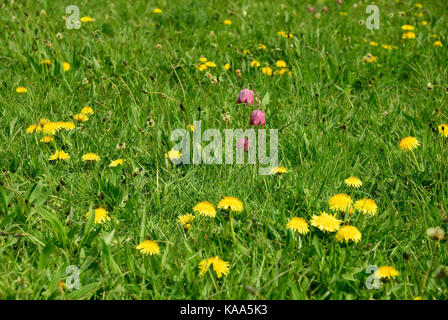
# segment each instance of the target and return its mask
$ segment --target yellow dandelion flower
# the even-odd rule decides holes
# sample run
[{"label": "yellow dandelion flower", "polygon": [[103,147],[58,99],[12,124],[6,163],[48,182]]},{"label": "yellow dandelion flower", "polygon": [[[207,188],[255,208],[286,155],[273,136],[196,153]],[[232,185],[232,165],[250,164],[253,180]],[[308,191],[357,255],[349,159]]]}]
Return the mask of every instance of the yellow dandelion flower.
[{"label": "yellow dandelion flower", "polygon": [[207,58],[205,57],[200,57],[199,60],[201,62],[206,62],[207,60]]},{"label": "yellow dandelion flower", "polygon": [[443,137],[448,138],[448,124],[442,124],[438,126],[439,133],[443,136]]},{"label": "yellow dandelion flower", "polygon": [[38,126],[36,125],[29,125],[31,126],[27,127],[26,132],[28,134],[33,133],[35,130],[36,132],[36,130]]},{"label": "yellow dandelion flower", "polygon": [[442,47],[443,46],[441,41],[439,40],[438,40],[434,42],[433,45],[434,46]]},{"label": "yellow dandelion flower", "polygon": [[[287,72],[290,71],[286,68],[282,68],[280,69],[279,69],[275,71],[274,70],[274,75],[280,74],[281,75],[282,75]],[[288,73],[291,75],[291,72]]]},{"label": "yellow dandelion flower", "polygon": [[354,203],[354,208],[358,211],[366,215],[375,215],[377,212],[377,205],[375,201],[371,199],[364,198],[359,200]]},{"label": "yellow dandelion flower", "polygon": [[174,150],[171,150],[165,154],[165,158],[170,159],[172,161],[180,159],[182,157],[182,153],[178,151],[173,149]]},{"label": "yellow dandelion flower", "polygon": [[416,37],[415,33],[413,32],[407,32],[402,35],[402,39],[415,39]]},{"label": "yellow dandelion flower", "polygon": [[160,254],[160,249],[156,241],[150,240],[146,240],[142,242],[135,248],[138,250],[143,254],[156,255]]},{"label": "yellow dandelion flower", "polygon": [[342,16],[347,16],[348,14],[348,12],[340,12],[338,13]]},{"label": "yellow dandelion flower", "polygon": [[200,270],[200,275],[204,275],[208,270],[209,268],[212,264],[214,260],[214,258],[209,258],[201,261],[198,266]]},{"label": "yellow dandelion flower", "polygon": [[84,122],[88,121],[88,116],[82,113],[78,113],[80,114],[75,114],[73,117],[73,118],[75,121]]},{"label": "yellow dandelion flower", "polygon": [[86,115],[90,115],[94,114],[94,112],[92,108],[88,106],[86,106],[82,108],[81,113],[82,114]]},{"label": "yellow dandelion flower", "polygon": [[277,32],[277,34],[278,35],[285,38],[293,38],[293,34],[290,32],[286,33],[285,31],[281,31]]},{"label": "yellow dandelion flower", "polygon": [[374,41],[371,41],[370,44],[372,46],[378,46],[378,43]]},{"label": "yellow dandelion flower", "polygon": [[153,13],[160,14],[158,13],[162,13],[162,10],[159,8],[154,8]]},{"label": "yellow dandelion flower", "polygon": [[400,28],[405,31],[410,31],[414,30],[414,27],[411,25],[404,25]]},{"label": "yellow dandelion flower", "polygon": [[348,243],[350,241],[357,243],[360,241],[362,236],[361,233],[356,227],[348,225],[345,225],[339,229],[336,235],[336,240],[340,242],[344,242]]},{"label": "yellow dandelion flower", "polygon": [[423,7],[422,4],[418,3],[414,6],[417,7],[419,9],[421,9]]},{"label": "yellow dandelion flower", "polygon": [[346,185],[351,187],[358,188],[362,186],[362,182],[358,177],[352,176],[348,178],[344,180],[344,181]]},{"label": "yellow dandelion flower", "polygon": [[258,47],[256,47],[260,50],[265,50],[266,48],[267,47],[263,44],[258,44]]},{"label": "yellow dandelion flower", "polygon": [[227,25],[231,25],[232,23],[232,21],[228,19],[226,19],[225,21],[224,19],[224,24]]},{"label": "yellow dandelion flower", "polygon": [[230,63],[229,65],[228,63],[224,65],[224,69],[227,70],[231,69],[230,68]]},{"label": "yellow dandelion flower", "polygon": [[287,37],[287,35],[285,31],[279,31],[278,30],[277,35],[284,37]]},{"label": "yellow dandelion flower", "polygon": [[69,71],[71,68],[70,64],[67,62],[63,62],[63,68],[65,72]]},{"label": "yellow dandelion flower", "polygon": [[280,60],[276,61],[276,66],[279,68],[285,68],[286,66],[286,62],[283,60]]},{"label": "yellow dandelion flower", "polygon": [[271,76],[273,72],[272,68],[271,68],[268,66],[264,67],[262,67],[262,73],[267,75],[270,76]]},{"label": "yellow dandelion flower", "polygon": [[340,229],[340,225],[342,222],[341,220],[337,219],[334,215],[328,214],[325,212],[321,212],[320,216],[313,215],[311,221],[311,225],[316,227],[320,229],[321,231],[332,232],[338,231]]},{"label": "yellow dandelion flower", "polygon": [[52,124],[56,129],[56,131],[58,131],[62,129],[63,129],[64,125],[65,122],[59,121],[55,121],[57,122],[53,122]]},{"label": "yellow dandelion flower", "polygon": [[407,137],[402,139],[400,142],[399,146],[401,150],[406,151],[410,151],[420,146],[420,144],[417,138],[410,136]]},{"label": "yellow dandelion flower", "polygon": [[217,276],[218,279],[222,277],[222,275],[227,275],[229,272],[229,267],[230,263],[223,260],[216,256],[213,262],[213,270],[216,272]]},{"label": "yellow dandelion flower", "polygon": [[51,121],[45,118],[41,118],[39,121],[39,125],[41,126],[45,125],[45,124],[50,122]]},{"label": "yellow dandelion flower", "polygon": [[191,223],[195,218],[195,216],[191,214],[184,214],[186,215],[181,215],[178,217],[179,221],[182,225],[185,225]]},{"label": "yellow dandelion flower", "polygon": [[215,63],[211,61],[207,61],[206,63],[205,61],[205,64],[207,67],[212,68],[216,67],[216,64]]},{"label": "yellow dandelion flower", "polygon": [[398,271],[392,266],[380,266],[375,274],[381,279],[385,279],[390,280],[388,279],[394,278],[399,275]]},{"label": "yellow dandelion flower", "polygon": [[84,23],[91,22],[95,21],[94,20],[94,19],[88,16],[85,16],[81,18],[80,21]]},{"label": "yellow dandelion flower", "polygon": [[55,135],[62,127],[61,128],[61,123],[57,122],[46,122],[42,127],[42,132],[47,135]]},{"label": "yellow dandelion flower", "polygon": [[306,220],[302,218],[298,217],[294,217],[290,219],[291,220],[287,223],[286,227],[291,230],[295,232],[297,232],[303,235],[308,233],[309,231],[309,226]]},{"label": "yellow dandelion flower", "polygon": [[424,26],[427,26],[428,24],[428,22],[427,21],[423,21],[420,23]]},{"label": "yellow dandelion flower", "polygon": [[392,48],[392,46],[391,45],[387,45],[383,44],[382,47],[387,50],[391,50]]},{"label": "yellow dandelion flower", "polygon": [[203,71],[207,69],[207,66],[204,64],[200,64],[202,65],[197,65],[194,67],[201,71]]},{"label": "yellow dandelion flower", "polygon": [[368,63],[372,63],[377,62],[377,57],[373,56],[372,54],[368,53],[367,55],[363,57],[363,61]]},{"label": "yellow dandelion flower", "polygon": [[351,210],[349,211],[352,212],[352,210],[351,206],[352,200],[350,196],[346,194],[340,193],[342,194],[337,194],[333,196],[329,199],[329,205],[330,209],[334,211],[347,212],[347,210]]},{"label": "yellow dandelion flower", "polygon": [[42,60],[40,63],[43,64],[50,65],[51,64],[51,60],[47,59]]},{"label": "yellow dandelion flower", "polygon": [[216,210],[213,204],[207,201],[202,201],[194,206],[193,211],[197,213],[202,216],[206,216],[212,218],[214,218],[216,215]]},{"label": "yellow dandelion flower", "polygon": [[91,161],[91,162],[95,161],[99,161],[100,159],[100,158],[97,154],[93,153],[87,153],[82,156],[82,161]]},{"label": "yellow dandelion flower", "polygon": [[224,261],[217,256],[215,256],[215,257],[203,260],[199,263],[200,275],[204,275],[206,273],[210,266],[213,266],[213,269],[216,273],[218,278],[222,278],[222,275],[227,275],[229,272],[229,262]]},{"label": "yellow dandelion flower", "polygon": [[218,209],[220,209],[229,210],[235,212],[242,212],[244,208],[243,209],[243,205],[242,201],[235,197],[224,197],[219,201],[218,205]]},{"label": "yellow dandelion flower", "polygon": [[258,67],[260,66],[260,62],[256,60],[252,60],[250,64],[251,67]]},{"label": "yellow dandelion flower", "polygon": [[60,122],[59,125],[60,128],[67,130],[73,130],[75,128],[75,124],[72,122]]},{"label": "yellow dandelion flower", "polygon": [[124,164],[124,160],[122,159],[118,159],[111,161],[111,163],[109,165],[109,167],[117,167],[119,165],[123,166]]},{"label": "yellow dandelion flower", "polygon": [[[94,223],[97,224],[101,224],[106,222],[110,220],[110,216],[109,218],[108,213],[104,208],[97,208],[95,209],[94,210]],[[88,220],[89,217],[89,213],[88,211],[85,215]]]},{"label": "yellow dandelion flower", "polygon": [[275,167],[271,169],[271,174],[281,174],[288,173],[288,169],[282,166],[278,167]]},{"label": "yellow dandelion flower", "polygon": [[40,142],[44,143],[48,143],[54,140],[54,137],[50,136],[44,136],[44,137],[40,139]]},{"label": "yellow dandelion flower", "polygon": [[52,155],[50,156],[49,160],[52,161],[62,160],[66,160],[70,159],[70,158],[69,154],[61,150],[56,150],[56,152]]},{"label": "yellow dandelion flower", "polygon": [[16,93],[26,93],[27,91],[28,90],[24,87],[17,87],[16,89]]}]

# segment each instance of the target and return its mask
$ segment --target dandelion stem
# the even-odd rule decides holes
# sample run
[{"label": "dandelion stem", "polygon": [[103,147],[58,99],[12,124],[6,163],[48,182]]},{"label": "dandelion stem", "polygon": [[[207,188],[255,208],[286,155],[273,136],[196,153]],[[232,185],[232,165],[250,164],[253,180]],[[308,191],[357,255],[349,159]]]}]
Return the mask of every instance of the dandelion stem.
[{"label": "dandelion stem", "polygon": [[426,285],[426,283],[430,274],[433,270],[433,269],[436,264],[437,257],[438,241],[435,241],[433,251],[433,257],[430,267],[429,267],[424,279],[421,290],[421,291],[423,295],[423,291]]},{"label": "dandelion stem", "polygon": [[230,210],[229,215],[229,219],[230,227],[232,235],[233,241],[236,241],[235,235],[233,227],[232,218],[232,213]]},{"label": "dandelion stem", "polygon": [[411,152],[413,156],[415,163],[417,167],[417,170],[420,171],[421,171],[419,166],[417,160],[416,156],[413,150],[411,150]]}]

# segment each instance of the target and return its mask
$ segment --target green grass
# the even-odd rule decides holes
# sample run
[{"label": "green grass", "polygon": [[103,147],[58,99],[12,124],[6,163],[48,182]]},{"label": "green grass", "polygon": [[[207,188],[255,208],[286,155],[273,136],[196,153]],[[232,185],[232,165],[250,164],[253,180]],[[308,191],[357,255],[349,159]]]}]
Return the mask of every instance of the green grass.
[{"label": "green grass", "polygon": [[[369,30],[358,21],[366,19],[367,1],[311,1],[317,12],[309,14],[306,5],[284,0],[285,8],[270,1],[160,1],[156,5],[141,1],[76,1],[82,14],[96,19],[77,30],[67,30],[63,18],[66,4],[58,1],[7,1],[0,4],[0,146],[0,299],[412,299],[418,295],[426,299],[447,299],[447,278],[436,277],[448,264],[446,240],[437,244],[426,236],[426,229],[437,225],[447,230],[447,140],[438,134],[437,126],[447,122],[447,14],[438,1],[421,1],[423,9],[416,8],[417,1],[375,1],[380,10],[380,30]],[[248,128],[249,115],[254,108],[235,104],[239,91],[250,85],[264,101],[268,129],[282,128],[279,133],[279,162],[290,170],[284,176],[260,176],[253,165],[193,165],[173,166],[163,156],[174,145],[169,139],[171,132],[201,118],[203,129]],[[358,244],[339,244],[333,236],[310,226],[310,233],[301,237],[286,230],[286,224],[294,215],[306,218],[328,209],[328,198],[337,193],[347,193],[355,200],[365,197],[376,200],[379,213],[371,218],[355,212],[349,219],[363,234]],[[234,216],[235,242],[225,212],[219,211],[215,219],[197,216],[186,233],[176,217],[191,212],[197,201],[208,200],[216,205],[222,196],[236,196],[244,202],[244,212]],[[45,117],[53,121],[68,121],[86,105],[96,112],[72,131],[56,133],[55,143],[43,144],[39,133],[27,134],[25,128]],[[367,265],[393,265],[400,275],[374,291],[365,287]],[[230,273],[218,280],[214,271],[199,277],[198,262],[215,255],[230,263]],[[68,265],[80,267],[81,290],[60,290],[59,281],[65,282]],[[112,220],[100,226],[85,218],[85,213],[99,205],[107,209]],[[158,241],[161,255],[143,256],[134,247],[147,238]],[[411,153],[401,152],[398,141],[409,135],[417,137],[422,145],[414,151],[418,168]],[[274,69],[276,60],[285,60],[292,75],[263,75],[261,67],[269,65]],[[51,163],[48,159],[56,147],[70,153],[70,161]],[[416,40],[401,40],[403,24],[415,25]],[[342,181],[353,174],[363,181],[361,189],[349,189]],[[102,160],[91,165],[81,161],[82,154],[95,151]],[[202,56],[218,65],[201,72],[195,68]],[[124,167],[108,168],[109,161],[119,158],[128,159]],[[361,59],[370,52],[378,59],[376,63],[366,63]],[[293,32],[291,40],[276,35],[280,30]],[[253,58],[261,63],[260,69],[249,67]],[[64,73],[61,62],[70,62],[71,70]],[[229,124],[222,120],[223,111],[231,115]],[[28,93],[15,93],[18,86],[27,87]],[[398,47],[389,51],[381,47],[382,43]],[[219,81],[214,84],[206,75],[207,71]],[[162,14],[153,14],[154,7],[162,8]],[[39,63],[44,59],[52,60],[49,66]],[[266,45],[266,50],[256,50],[259,43]],[[432,46],[440,38],[444,47]],[[320,12],[325,4],[329,12]]]}]

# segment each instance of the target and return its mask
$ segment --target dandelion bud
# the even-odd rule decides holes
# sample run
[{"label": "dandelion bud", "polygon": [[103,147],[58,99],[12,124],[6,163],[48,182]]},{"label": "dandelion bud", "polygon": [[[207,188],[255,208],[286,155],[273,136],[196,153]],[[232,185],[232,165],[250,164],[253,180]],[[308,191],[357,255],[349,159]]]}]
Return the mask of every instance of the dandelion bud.
[{"label": "dandelion bud", "polygon": [[240,77],[242,76],[241,71],[242,70],[238,69],[235,71],[237,76]]},{"label": "dandelion bud", "polygon": [[432,228],[428,228],[426,232],[427,236],[433,240],[436,241],[440,241],[444,239],[445,235],[445,231],[439,227],[434,227]]},{"label": "dandelion bud", "polygon": [[252,105],[254,102],[254,93],[252,90],[248,89],[245,89],[240,91],[237,101],[238,104],[245,103],[247,104],[245,105]]},{"label": "dandelion bud", "polygon": [[440,280],[441,279],[446,278],[444,279],[448,279],[448,268],[444,267],[444,269],[443,267],[437,275],[436,278]]},{"label": "dandelion bud", "polygon": [[261,110],[254,110],[251,115],[249,124],[252,125],[265,125],[266,122],[265,117],[265,113]]}]

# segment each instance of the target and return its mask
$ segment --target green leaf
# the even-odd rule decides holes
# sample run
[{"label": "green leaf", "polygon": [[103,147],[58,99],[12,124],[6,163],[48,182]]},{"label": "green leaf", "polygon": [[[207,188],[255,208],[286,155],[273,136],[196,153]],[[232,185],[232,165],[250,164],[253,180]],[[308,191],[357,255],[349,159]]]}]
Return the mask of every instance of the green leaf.
[{"label": "green leaf", "polygon": [[106,234],[105,234],[103,238],[105,243],[108,245],[110,245],[110,244],[115,232],[115,229],[112,230],[112,231]]},{"label": "green leaf", "polygon": [[91,283],[86,285],[82,285],[80,289],[72,291],[72,292],[67,295],[68,300],[69,299],[75,300],[84,299],[89,299],[97,290],[100,285],[100,282],[94,282],[96,283]]},{"label": "green leaf", "polygon": [[108,263],[107,264],[113,272],[117,274],[121,274],[121,271],[118,265],[112,256],[109,246],[103,241],[102,242],[102,251],[104,260]]},{"label": "green leaf", "polygon": [[268,91],[264,96],[261,103],[261,107],[264,108],[270,103],[270,96]]},{"label": "green leaf", "polygon": [[39,215],[48,223],[55,234],[56,237],[60,243],[63,247],[67,247],[69,244],[69,242],[67,234],[65,227],[57,217],[56,214],[48,212],[48,211],[40,207],[37,207],[36,210]]},{"label": "green leaf", "polygon": [[48,264],[48,260],[50,255],[53,251],[54,250],[54,246],[51,242],[49,245],[48,243],[42,251],[39,259],[38,270],[43,270]]},{"label": "green leaf", "polygon": [[316,252],[319,258],[322,257],[322,250],[319,240],[315,235],[312,242],[313,244],[313,245],[316,250]]},{"label": "green leaf", "polygon": [[344,280],[351,281],[358,281],[354,278],[354,274],[352,273],[346,273],[342,275],[342,277]]},{"label": "green leaf", "polygon": [[10,138],[12,138],[16,122],[17,122],[18,118],[19,117],[15,117],[13,120],[12,119],[10,123],[9,134]]}]

